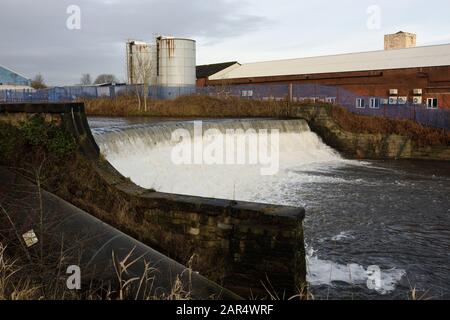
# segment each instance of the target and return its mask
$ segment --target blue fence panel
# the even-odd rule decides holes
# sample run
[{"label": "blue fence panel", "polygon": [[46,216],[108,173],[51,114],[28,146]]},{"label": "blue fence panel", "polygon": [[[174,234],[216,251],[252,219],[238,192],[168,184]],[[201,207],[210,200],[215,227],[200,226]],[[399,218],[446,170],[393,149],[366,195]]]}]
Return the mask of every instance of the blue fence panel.
[{"label": "blue fence panel", "polygon": [[[172,87],[150,86],[148,90],[148,97],[154,99],[171,99],[184,95],[189,95],[195,93],[219,97],[228,97],[232,96],[245,99],[270,100],[282,100],[292,98],[292,102],[326,102],[340,105],[353,113],[370,116],[377,116],[403,120],[412,120],[424,125],[432,127],[450,129],[450,109],[429,109],[424,105],[415,105],[410,103],[400,104],[389,104],[387,97],[361,97],[352,92],[336,86],[324,86],[312,84],[249,84],[245,85],[228,85],[198,88],[192,87]],[[69,102],[84,99],[92,99],[117,96],[142,94],[143,86],[132,85],[101,86],[80,86],[58,87],[34,91],[28,90],[0,90],[0,102],[12,103],[29,102]]]}]

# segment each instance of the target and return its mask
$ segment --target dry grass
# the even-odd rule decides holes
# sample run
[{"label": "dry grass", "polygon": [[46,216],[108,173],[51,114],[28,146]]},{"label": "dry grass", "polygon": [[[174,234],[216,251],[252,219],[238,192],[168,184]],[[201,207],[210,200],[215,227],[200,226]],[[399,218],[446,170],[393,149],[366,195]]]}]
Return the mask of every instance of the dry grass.
[{"label": "dry grass", "polygon": [[408,120],[394,120],[382,117],[366,116],[358,115],[350,112],[341,107],[333,106],[331,109],[331,113],[333,118],[340,126],[343,130],[355,133],[376,134],[395,134],[409,137],[420,145],[425,146],[450,146],[450,132],[446,130],[426,127],[416,122]]},{"label": "dry grass", "polygon": [[287,117],[289,108],[287,102],[281,102],[269,101],[265,102],[253,100],[240,99],[232,97],[221,99],[203,95],[194,94],[189,96],[183,96],[173,100],[148,100],[148,111],[139,110],[138,100],[132,96],[122,96],[111,99],[112,98],[106,98],[85,101],[87,115],[106,116],[141,116],[164,117],[202,118],[219,117]]},{"label": "dry grass", "polygon": [[[167,294],[157,296],[152,293],[153,275],[157,270],[146,264],[146,268],[141,276],[133,278],[128,277],[128,269],[142,259],[129,260],[133,252],[120,260],[113,254],[113,263],[117,278],[106,283],[96,284],[93,283],[84,290],[78,291],[69,290],[61,285],[63,283],[59,277],[48,279],[43,283],[39,280],[43,278],[38,267],[31,270],[26,266],[23,266],[24,262],[19,259],[15,260],[11,259],[7,253],[4,245],[0,242],[0,301],[3,300],[191,300],[190,283],[186,284],[177,276],[173,282],[172,286]],[[49,271],[58,272],[50,265],[43,266]],[[57,287],[59,290],[52,290]]]},{"label": "dry grass", "polygon": [[6,254],[6,247],[0,242],[0,300],[37,300],[42,298],[39,286],[33,283],[30,279],[22,278],[22,274],[21,269],[18,265],[17,261],[10,259]]}]

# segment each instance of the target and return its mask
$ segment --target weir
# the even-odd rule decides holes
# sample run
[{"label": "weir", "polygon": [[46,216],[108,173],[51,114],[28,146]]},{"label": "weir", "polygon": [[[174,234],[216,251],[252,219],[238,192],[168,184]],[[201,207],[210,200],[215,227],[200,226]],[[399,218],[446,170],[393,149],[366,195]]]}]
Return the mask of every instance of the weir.
[{"label": "weir", "polygon": [[[302,226],[305,210],[301,208],[190,196],[158,192],[138,186],[120,174],[109,162],[104,160],[87,122],[83,103],[73,104],[16,104],[0,105],[0,121],[16,124],[26,120],[33,114],[41,114],[48,121],[57,123],[71,133],[77,142],[81,152],[90,165],[92,178],[87,185],[74,186],[74,194],[80,193],[79,203],[93,202],[85,208],[88,212],[91,204],[106,210],[110,215],[101,217],[105,222],[109,223],[135,238],[183,263],[194,257],[194,269],[218,281],[226,287],[246,297],[256,293],[264,294],[264,287],[272,287],[278,292],[292,293],[305,285],[306,271],[304,243]],[[95,190],[96,196],[87,197],[86,188]],[[116,209],[126,203],[125,214]],[[67,172],[68,176],[72,175],[75,180],[77,173]]]},{"label": "weir", "polygon": [[[116,169],[142,187],[180,194],[249,201],[266,189],[269,194],[279,192],[274,183],[286,175],[290,168],[294,167],[339,161],[341,157],[336,151],[325,145],[317,135],[311,131],[307,122],[301,119],[282,120],[252,119],[231,119],[233,120],[174,121],[100,128],[93,128],[94,137],[104,156]],[[204,147],[196,154],[195,147],[200,138]],[[178,140],[178,134],[171,135],[179,130],[183,132],[182,141]],[[95,118],[91,120],[94,127],[98,125]],[[178,153],[189,154],[180,158]],[[177,154],[178,158],[174,158],[173,153]]]}]

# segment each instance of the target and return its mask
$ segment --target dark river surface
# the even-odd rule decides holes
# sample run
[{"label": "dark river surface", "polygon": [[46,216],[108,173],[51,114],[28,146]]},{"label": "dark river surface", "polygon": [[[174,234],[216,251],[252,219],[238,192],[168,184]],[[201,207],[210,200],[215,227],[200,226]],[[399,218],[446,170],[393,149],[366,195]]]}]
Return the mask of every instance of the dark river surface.
[{"label": "dark river surface", "polygon": [[278,174],[268,177],[261,176],[257,168],[250,166],[174,166],[170,160],[170,150],[173,146],[167,137],[176,128],[192,126],[190,121],[110,118],[90,118],[90,123],[94,136],[107,159],[122,173],[141,186],[168,192],[299,206],[304,206],[307,212],[304,227],[307,247],[308,277],[312,293],[316,299],[409,299],[413,289],[417,290],[419,297],[438,299],[450,299],[450,162],[400,161],[357,161],[344,159],[338,153],[327,146],[299,120],[280,121],[274,119],[270,125],[267,120],[242,120],[208,121],[219,128],[252,128],[259,129],[269,126],[280,129],[280,170]]}]

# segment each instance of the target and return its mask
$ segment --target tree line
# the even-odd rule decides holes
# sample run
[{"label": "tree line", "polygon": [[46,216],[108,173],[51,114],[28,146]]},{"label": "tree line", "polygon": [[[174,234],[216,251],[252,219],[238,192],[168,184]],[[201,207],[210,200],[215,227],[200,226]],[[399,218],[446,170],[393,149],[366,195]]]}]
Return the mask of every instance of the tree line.
[{"label": "tree line", "polygon": [[[79,85],[97,85],[105,83],[115,83],[119,82],[119,81],[115,75],[111,74],[101,74],[96,77],[94,81],[92,79],[91,75],[88,73],[81,75],[80,81]],[[39,89],[43,89],[48,88],[48,87],[42,74],[38,73],[31,81],[31,87],[37,90]]]}]

